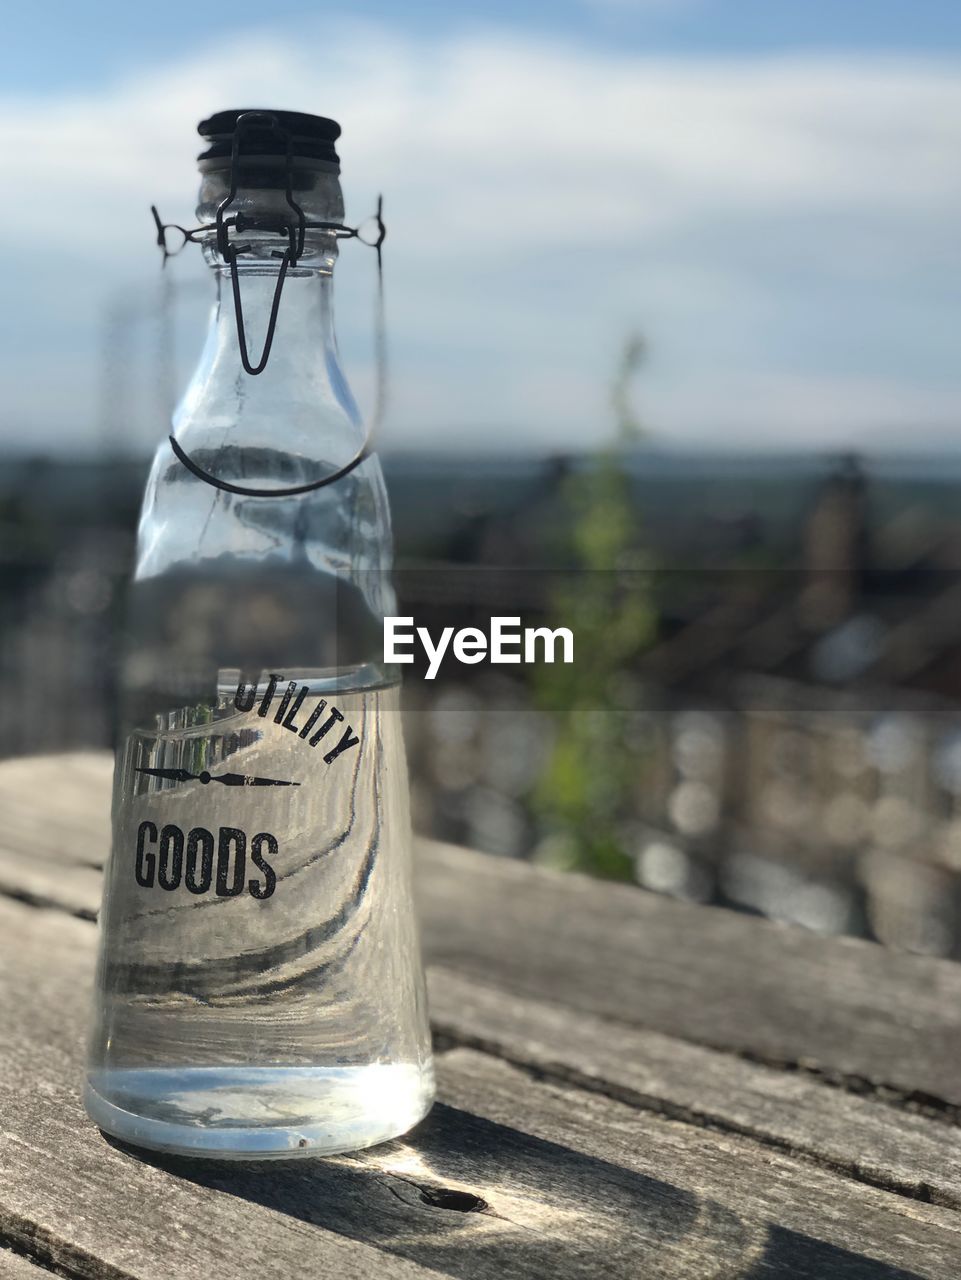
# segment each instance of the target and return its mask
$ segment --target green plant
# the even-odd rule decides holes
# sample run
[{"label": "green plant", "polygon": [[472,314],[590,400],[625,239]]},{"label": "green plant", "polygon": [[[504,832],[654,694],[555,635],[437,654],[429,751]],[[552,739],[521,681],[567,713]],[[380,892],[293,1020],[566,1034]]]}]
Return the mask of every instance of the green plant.
[{"label": "green plant", "polygon": [[530,798],[542,837],[538,853],[540,860],[610,878],[627,879],[632,877],[633,863],[624,836],[640,780],[641,761],[630,740],[637,683],[633,675],[639,658],[652,639],[657,625],[649,559],[643,548],[639,515],[632,499],[627,453],[644,434],[631,400],[632,381],[644,361],[645,346],[638,336],[627,341],[612,388],[615,429],[612,439],[580,470],[566,478],[564,499],[569,518],[565,562],[572,566],[551,594],[550,625],[570,627],[575,636],[575,661],[571,666],[541,665],[533,669],[533,704],[553,717],[553,743],[546,766]]}]

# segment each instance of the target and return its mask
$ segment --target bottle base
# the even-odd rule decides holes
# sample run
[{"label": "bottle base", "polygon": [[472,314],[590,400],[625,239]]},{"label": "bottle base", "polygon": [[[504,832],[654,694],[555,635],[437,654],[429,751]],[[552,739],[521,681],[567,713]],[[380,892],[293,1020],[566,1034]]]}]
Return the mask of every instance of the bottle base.
[{"label": "bottle base", "polygon": [[404,1134],[428,1113],[434,1098],[432,1068],[403,1064],[373,1064],[365,1066],[321,1068],[264,1067],[107,1069],[90,1072],[83,1097],[87,1113],[100,1128],[126,1143],[170,1154],[219,1159],[258,1160],[331,1155],[366,1148]]}]

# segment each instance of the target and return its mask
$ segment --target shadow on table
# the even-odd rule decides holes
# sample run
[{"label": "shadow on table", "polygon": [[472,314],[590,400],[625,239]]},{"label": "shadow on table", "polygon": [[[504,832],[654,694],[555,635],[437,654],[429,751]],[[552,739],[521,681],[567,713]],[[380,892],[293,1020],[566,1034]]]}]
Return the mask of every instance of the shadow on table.
[{"label": "shadow on table", "polygon": [[752,1280],[786,1277],[801,1280],[920,1280],[916,1275],[774,1224],[742,1219],[726,1207],[669,1184],[581,1154],[439,1103],[407,1138],[357,1155],[256,1165],[137,1154],[180,1178],[244,1199],[463,1280],[486,1276],[533,1280],[603,1274],[609,1280],[713,1274]]}]

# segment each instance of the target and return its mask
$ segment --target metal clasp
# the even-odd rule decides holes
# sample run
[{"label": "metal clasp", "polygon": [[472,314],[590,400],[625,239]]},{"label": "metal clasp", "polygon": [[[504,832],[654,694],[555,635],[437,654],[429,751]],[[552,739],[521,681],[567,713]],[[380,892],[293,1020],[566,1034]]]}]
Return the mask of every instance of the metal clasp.
[{"label": "metal clasp", "polygon": [[[250,376],[257,376],[266,368],[274,336],[283,287],[288,267],[295,264],[304,251],[307,218],[293,195],[293,135],[279,124],[278,119],[269,112],[243,112],[236,120],[232,141],[229,192],[217,209],[215,223],[218,253],[229,264],[240,353],[244,369]],[[279,218],[273,226],[270,219],[247,220],[242,214],[231,218],[225,217],[237,194],[240,165],[240,144],[245,133],[254,127],[274,131],[285,143],[285,192],[286,202],[296,217],[296,235],[293,221]],[[256,366],[251,363],[248,350],[239,279],[238,255],[250,248],[230,243],[228,232],[232,224],[239,233],[246,228],[269,230],[288,235],[288,247],[281,256],[281,264],[273,297],[262,354]]]}]

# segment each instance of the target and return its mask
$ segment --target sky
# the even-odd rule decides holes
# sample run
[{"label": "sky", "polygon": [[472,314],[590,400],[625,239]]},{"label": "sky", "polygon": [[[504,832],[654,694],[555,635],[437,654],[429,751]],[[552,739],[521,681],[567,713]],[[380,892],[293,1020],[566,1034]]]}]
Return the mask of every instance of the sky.
[{"label": "sky", "polygon": [[[611,431],[610,384],[626,340],[640,333],[648,355],[633,384],[635,408],[657,446],[702,448],[955,449],[961,439],[961,327],[958,322],[961,206],[961,7],[951,0],[538,0],[526,4],[354,3],[334,8],[288,0],[211,7],[174,0],[159,7],[98,1],[16,8],[0,49],[0,140],[8,181],[0,212],[7,304],[0,363],[0,448],[85,452],[106,447],[143,450],[164,437],[171,383],[186,377],[211,287],[198,253],[184,254],[162,281],[147,209],[156,201],[167,219],[192,224],[198,119],[231,105],[300,109],[338,118],[348,221],[361,221],[383,190],[389,233],[385,256],[392,389],[384,442],[395,447],[552,450],[595,447]],[[338,320],[344,359],[362,405],[371,403],[373,261],[367,250],[348,244],[337,270]],[[176,334],[177,374],[171,379],[164,333]]]}]

